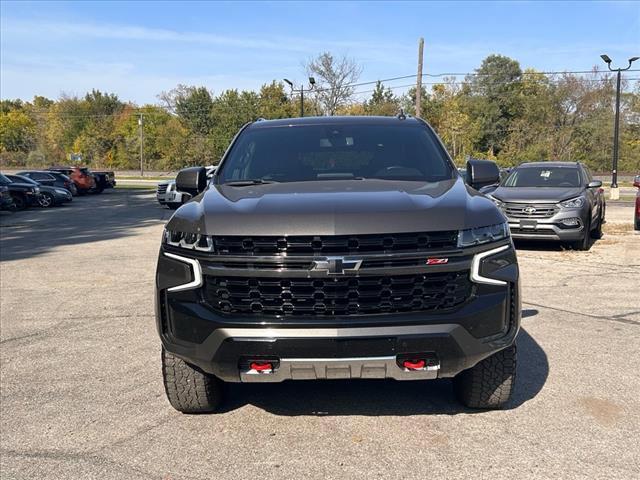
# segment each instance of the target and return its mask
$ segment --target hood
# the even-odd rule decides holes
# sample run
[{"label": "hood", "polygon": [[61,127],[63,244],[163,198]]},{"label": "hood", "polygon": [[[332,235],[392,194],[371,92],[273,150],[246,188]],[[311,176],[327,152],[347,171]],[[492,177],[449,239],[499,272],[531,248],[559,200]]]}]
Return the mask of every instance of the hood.
[{"label": "hood", "polygon": [[29,188],[33,189],[37,187],[41,187],[38,185],[34,185],[29,183],[21,182],[12,182],[6,186],[10,188],[12,187],[25,188]]},{"label": "hood", "polygon": [[535,202],[544,203],[556,203],[576,197],[582,194],[583,189],[578,187],[528,187],[524,188],[520,187],[504,187],[500,186],[489,194],[495,198],[504,202],[527,203]]},{"label": "hood", "polygon": [[345,180],[279,183],[239,187],[212,185],[204,192],[177,210],[166,227],[170,229],[212,235],[339,235],[375,233],[391,233],[456,230],[489,225],[504,222],[505,218],[490,200],[467,186],[460,178],[433,183],[377,180]]}]

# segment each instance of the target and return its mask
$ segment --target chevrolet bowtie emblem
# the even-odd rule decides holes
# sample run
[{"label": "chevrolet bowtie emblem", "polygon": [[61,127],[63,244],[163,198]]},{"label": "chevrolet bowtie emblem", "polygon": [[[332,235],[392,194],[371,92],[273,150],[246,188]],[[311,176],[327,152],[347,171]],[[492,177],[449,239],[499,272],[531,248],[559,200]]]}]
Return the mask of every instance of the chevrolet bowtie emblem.
[{"label": "chevrolet bowtie emblem", "polygon": [[360,259],[345,259],[345,257],[325,257],[325,259],[313,261],[312,271],[325,271],[329,275],[343,275],[346,273],[353,273],[359,270],[363,261]]}]

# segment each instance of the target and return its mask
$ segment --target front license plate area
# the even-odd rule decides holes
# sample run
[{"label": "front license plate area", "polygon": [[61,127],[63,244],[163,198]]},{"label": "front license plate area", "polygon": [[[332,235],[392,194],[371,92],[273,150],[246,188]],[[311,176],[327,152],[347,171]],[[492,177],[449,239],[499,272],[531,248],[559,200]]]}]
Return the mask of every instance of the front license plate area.
[{"label": "front license plate area", "polygon": [[520,228],[523,229],[536,229],[537,225],[537,220],[523,219],[524,220],[520,220]]}]

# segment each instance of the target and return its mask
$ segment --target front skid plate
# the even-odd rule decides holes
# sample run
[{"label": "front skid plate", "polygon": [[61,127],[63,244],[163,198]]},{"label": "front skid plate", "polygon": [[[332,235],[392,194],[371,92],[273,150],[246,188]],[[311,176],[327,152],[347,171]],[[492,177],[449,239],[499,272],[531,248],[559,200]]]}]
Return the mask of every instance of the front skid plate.
[{"label": "front skid plate", "polygon": [[317,358],[281,359],[277,368],[267,373],[250,369],[240,372],[241,382],[281,382],[285,380],[347,379],[379,379],[392,378],[398,380],[424,380],[437,378],[439,364],[429,364],[424,368],[416,370],[408,370],[399,366],[395,356],[387,357],[339,358]]}]

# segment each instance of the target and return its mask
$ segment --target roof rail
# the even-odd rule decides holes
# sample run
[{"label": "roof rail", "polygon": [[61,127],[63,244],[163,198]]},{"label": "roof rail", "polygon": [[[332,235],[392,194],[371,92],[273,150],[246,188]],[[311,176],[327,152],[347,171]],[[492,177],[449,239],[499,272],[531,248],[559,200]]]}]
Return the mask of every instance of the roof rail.
[{"label": "roof rail", "polygon": [[259,122],[267,120],[266,119],[262,117],[260,117],[256,119],[255,122]]},{"label": "roof rail", "polygon": [[407,118],[404,112],[404,109],[402,108],[400,108],[400,112],[398,113],[397,118],[400,120],[405,120]]}]

